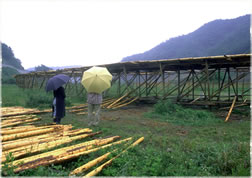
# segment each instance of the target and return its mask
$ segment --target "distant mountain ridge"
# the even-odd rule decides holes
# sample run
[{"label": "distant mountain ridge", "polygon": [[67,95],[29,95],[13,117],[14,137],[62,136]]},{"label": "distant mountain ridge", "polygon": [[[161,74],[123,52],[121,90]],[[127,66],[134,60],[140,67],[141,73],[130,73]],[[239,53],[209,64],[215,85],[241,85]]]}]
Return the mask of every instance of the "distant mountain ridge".
[{"label": "distant mountain ridge", "polygon": [[251,15],[246,15],[234,19],[220,20],[215,20],[205,24],[198,29],[191,33],[184,35],[172,38],[164,42],[145,52],[125,57],[122,60],[122,62],[130,61],[147,60],[169,59],[178,58],[191,57],[212,56],[228,54],[238,54],[251,53],[250,28],[250,21]]},{"label": "distant mountain ridge", "polygon": [[[53,70],[58,70],[68,68],[72,68],[83,67],[80,65],[73,65],[69,66],[58,66],[48,67],[51,68]],[[30,71],[35,71],[35,67],[30,68],[26,69],[27,71],[32,72]]]}]

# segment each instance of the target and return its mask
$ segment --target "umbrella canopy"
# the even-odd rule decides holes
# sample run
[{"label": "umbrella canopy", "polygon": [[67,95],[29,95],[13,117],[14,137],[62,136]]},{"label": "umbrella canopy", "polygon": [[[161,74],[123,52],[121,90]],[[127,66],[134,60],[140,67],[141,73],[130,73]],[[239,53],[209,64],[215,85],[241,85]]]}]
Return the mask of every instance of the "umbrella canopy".
[{"label": "umbrella canopy", "polygon": [[85,88],[88,92],[99,93],[101,93],[112,86],[111,85],[112,76],[108,70],[104,67],[93,67],[84,72],[81,83],[82,83]]},{"label": "umbrella canopy", "polygon": [[57,74],[59,75],[56,75],[49,79],[46,86],[46,90],[47,92],[51,90],[55,90],[59,88],[61,86],[69,81],[70,77],[66,75],[62,74]]}]

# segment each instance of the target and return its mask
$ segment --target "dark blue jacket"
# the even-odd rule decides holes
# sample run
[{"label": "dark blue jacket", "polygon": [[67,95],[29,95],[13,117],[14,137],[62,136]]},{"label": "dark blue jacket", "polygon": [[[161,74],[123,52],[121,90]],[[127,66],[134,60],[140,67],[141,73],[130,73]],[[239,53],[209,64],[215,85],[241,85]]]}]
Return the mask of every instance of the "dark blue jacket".
[{"label": "dark blue jacket", "polygon": [[56,117],[59,118],[63,118],[65,115],[65,96],[66,98],[65,92],[63,87],[59,87],[58,89],[53,91],[54,96],[56,99]]}]

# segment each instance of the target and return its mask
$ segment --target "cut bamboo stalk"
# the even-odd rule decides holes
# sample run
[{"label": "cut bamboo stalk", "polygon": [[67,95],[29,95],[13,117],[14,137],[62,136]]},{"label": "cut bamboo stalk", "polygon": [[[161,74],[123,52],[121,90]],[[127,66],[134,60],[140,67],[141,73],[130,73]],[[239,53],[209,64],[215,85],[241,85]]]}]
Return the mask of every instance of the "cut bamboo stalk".
[{"label": "cut bamboo stalk", "polygon": [[6,127],[13,126],[22,124],[27,123],[28,123],[32,122],[37,121],[42,119],[36,118],[28,120],[12,123],[2,124],[1,126],[3,127],[1,128]]},{"label": "cut bamboo stalk", "polygon": [[29,126],[27,127],[16,127],[10,130],[3,130],[2,128],[1,133],[2,135],[6,135],[13,134],[17,133],[30,131],[35,130],[39,130],[45,128],[52,127],[54,126],[41,126],[37,127],[33,126]]},{"label": "cut bamboo stalk", "polygon": [[[114,150],[103,155],[91,161],[90,161],[82,166],[78,168],[77,168],[69,174],[69,176],[78,174],[85,171],[99,163],[108,158],[109,155],[117,150],[116,148],[115,150]],[[130,140],[132,139],[130,136],[130,139],[128,138]]]},{"label": "cut bamboo stalk", "polygon": [[[1,131],[8,131],[17,129],[17,127],[10,127],[6,128],[1,128]],[[18,126],[18,129],[28,128],[32,128],[36,126],[32,125],[26,125],[24,126]]]},{"label": "cut bamboo stalk", "polygon": [[51,125],[53,126],[43,128],[43,129],[29,131],[21,133],[6,135],[0,137],[2,141],[3,142],[11,140],[18,139],[20,138],[33,136],[42,134],[55,131],[56,132],[61,131],[61,132],[69,130],[72,126],[70,125]]},{"label": "cut bamboo stalk", "polygon": [[34,141],[39,141],[45,139],[49,139],[50,137],[54,137],[56,138],[62,136],[56,132],[52,132],[52,133],[40,135],[33,136],[26,138],[22,138],[15,140],[11,140],[2,142],[2,146],[14,144],[16,143],[18,145],[19,143],[21,147],[24,144],[22,143],[29,142],[31,145],[33,142]]},{"label": "cut bamboo stalk", "polygon": [[128,101],[128,100],[132,100],[134,98],[129,97],[125,99],[120,101],[121,102],[118,102],[111,107],[115,107],[124,103]]},{"label": "cut bamboo stalk", "polygon": [[29,118],[36,117],[36,115],[21,115],[17,116],[7,117],[2,117],[1,119],[2,121],[15,119],[22,118]]},{"label": "cut bamboo stalk", "polygon": [[110,108],[113,109],[115,109],[128,105],[138,99],[138,97],[135,98],[131,101],[127,103],[119,105],[115,107]]},{"label": "cut bamboo stalk", "polygon": [[49,133],[51,134],[46,134],[33,136],[26,138],[22,138],[15,140],[11,140],[3,142],[2,143],[2,149],[5,150],[12,149],[14,148],[23,146],[37,143],[41,143],[53,140],[55,140],[62,136],[72,136],[77,135],[81,133],[89,133],[93,130],[87,129],[83,129],[72,132],[74,131],[70,131],[66,130],[64,132],[63,128],[62,130],[56,130],[55,128],[55,132]]},{"label": "cut bamboo stalk", "polygon": [[[16,172],[22,171],[24,170],[34,168],[43,165],[48,165],[53,163],[57,163],[70,159],[75,158],[81,155],[90,153],[92,151],[100,149],[105,146],[110,145],[110,146],[113,144],[108,144],[106,143],[112,142],[115,138],[116,137],[112,138],[104,139],[99,142],[96,141],[95,144],[86,146],[78,147],[71,150],[71,148],[69,151],[69,148],[64,150],[58,150],[52,151],[49,153],[43,155],[43,157],[36,157],[36,159],[30,157],[30,159],[29,159],[24,162],[24,158],[22,161],[20,159],[19,162],[13,162],[13,165],[18,165],[18,167],[13,171]],[[95,146],[100,146],[96,148],[92,148]],[[21,163],[19,166],[18,163]]]},{"label": "cut bamboo stalk", "polygon": [[[21,148],[28,145],[33,145],[38,143],[40,144],[46,142],[57,140],[62,136],[60,136],[47,134],[45,135],[41,135],[38,137],[30,139],[31,138],[27,138],[23,140],[23,139],[19,141],[18,139],[16,142],[12,142],[7,144],[3,144],[2,147],[2,151],[11,151],[12,149]],[[69,137],[68,135],[67,137]]]},{"label": "cut bamboo stalk", "polygon": [[26,117],[28,116],[21,118],[17,118],[5,120],[2,121],[2,124],[5,124],[10,123],[23,121],[35,118],[33,117]]},{"label": "cut bamboo stalk", "polygon": [[87,112],[80,112],[75,114],[79,115],[84,115],[89,113]]},{"label": "cut bamboo stalk", "polygon": [[2,162],[6,161],[6,158],[9,153],[12,152],[12,156],[15,158],[26,155],[32,153],[37,153],[47,149],[50,149],[63,144],[69,143],[75,140],[83,139],[84,138],[93,136],[102,133],[100,132],[95,132],[97,133],[85,134],[81,135],[69,138],[70,137],[62,137],[58,140],[55,140],[53,141],[40,144],[36,144],[23,147],[17,149],[9,150],[5,152],[3,152],[2,157]]},{"label": "cut bamboo stalk", "polygon": [[95,176],[96,175],[104,168],[110,164],[111,164],[111,162],[125,152],[129,149],[135,146],[144,140],[144,137],[142,137],[140,138],[127,148],[116,156],[111,159],[100,166],[92,171],[85,175],[85,177]]},{"label": "cut bamboo stalk", "polygon": [[67,155],[57,160],[56,163],[59,163],[69,159],[75,158],[79,156],[88,154],[99,150],[102,149],[112,146],[117,145],[130,140],[133,138],[131,137],[121,140],[119,140],[119,141],[108,144],[102,146],[87,150],[88,151],[83,151],[77,152],[72,155]]},{"label": "cut bamboo stalk", "polygon": [[108,110],[110,108],[115,104],[125,97],[128,96],[129,93],[127,93],[121,97],[108,106],[107,105]]},{"label": "cut bamboo stalk", "polygon": [[95,146],[105,144],[114,141],[114,140],[119,138],[119,136],[115,136],[105,139],[96,139],[89,141],[85,142],[75,145],[62,148],[47,152],[36,155],[29,157],[13,161],[12,165],[17,166],[15,165],[21,164],[25,164],[31,162],[31,163],[37,160],[38,161],[41,159],[46,158],[49,156],[58,156],[62,154],[69,154],[83,150],[85,150],[93,148]]},{"label": "cut bamboo stalk", "polygon": [[72,110],[69,112],[78,112],[83,111],[88,109],[86,108],[83,108],[79,109]]},{"label": "cut bamboo stalk", "polygon": [[227,116],[225,120],[225,122],[227,122],[230,116],[236,101],[237,96],[235,96],[229,111]]},{"label": "cut bamboo stalk", "polygon": [[63,136],[55,138],[53,138],[45,140],[41,140],[35,143],[23,146],[19,146],[11,149],[6,150],[2,150],[5,151],[2,153],[16,152],[24,150],[30,150],[30,151],[36,148],[43,148],[45,144],[48,149],[49,147],[49,145],[55,145],[64,141],[70,140],[74,141],[73,140],[83,139],[84,138],[93,136],[102,133],[100,132],[95,132],[97,133],[85,134],[84,134],[72,137],[67,136]]},{"label": "cut bamboo stalk", "polygon": [[105,154],[91,161],[90,161],[82,166],[77,168],[70,173],[69,176],[72,176],[80,173],[85,171],[99,163],[108,158],[108,156],[113,152],[109,152]]},{"label": "cut bamboo stalk", "polygon": [[48,129],[44,129],[38,130],[30,131],[23,133],[14,134],[3,136],[0,137],[2,142],[5,141],[16,139],[30,136],[37,135],[45,133],[52,132],[54,131],[54,128],[46,128]]}]

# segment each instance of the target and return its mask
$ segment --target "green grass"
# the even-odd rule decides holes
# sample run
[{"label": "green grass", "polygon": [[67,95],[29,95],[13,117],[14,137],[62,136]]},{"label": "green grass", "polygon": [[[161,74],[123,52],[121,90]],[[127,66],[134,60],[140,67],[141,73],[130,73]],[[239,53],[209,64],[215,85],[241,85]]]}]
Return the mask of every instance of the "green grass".
[{"label": "green grass", "polygon": [[[139,106],[134,108],[146,110],[143,114],[139,114],[135,109],[129,109],[108,110],[102,109],[102,120],[98,127],[92,127],[93,132],[102,131],[97,137],[103,137],[119,135],[122,139],[133,136],[134,140],[142,136],[145,138],[143,142],[114,160],[111,165],[106,168],[96,176],[250,176],[250,111],[248,107],[243,109],[247,112],[235,110],[233,114],[244,116],[239,120],[231,120],[225,124],[223,117],[217,117],[215,112],[211,112],[207,110],[187,108],[172,103],[168,101],[160,102],[153,106]],[[113,150],[113,148],[108,148],[103,150],[79,157],[70,161],[59,164],[44,166],[14,174],[12,170],[8,168],[8,176],[67,176],[72,170],[109,151]],[[4,106],[8,100],[9,104],[24,106],[29,96],[28,92],[13,86],[7,85],[2,85],[2,96],[5,96],[3,104]],[[67,112],[66,117],[62,119],[62,124],[72,124],[74,128],[88,128],[87,115],[78,115]],[[40,115],[41,119],[40,123],[52,123],[51,113],[47,113]],[[74,98],[69,97],[70,104],[76,104]],[[43,97],[43,94],[39,93],[33,97],[36,98]],[[94,138],[87,138],[71,144],[82,142]],[[82,176],[89,172],[89,170],[77,176]],[[76,99],[80,103],[86,100]],[[47,97],[52,97],[49,92]],[[118,118],[115,120],[109,120],[114,118]]]},{"label": "green grass", "polygon": [[212,124],[216,124],[222,122],[219,118],[215,118],[217,117],[211,112],[206,110],[202,110],[198,109],[199,110],[189,108],[185,108],[179,105],[175,104],[168,100],[166,101],[160,101],[156,104],[154,106],[154,110],[149,112],[145,113],[145,117],[148,117],[154,119],[160,119],[166,121],[170,123],[177,124],[177,125],[200,126]]}]

